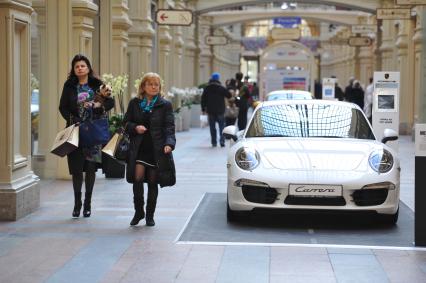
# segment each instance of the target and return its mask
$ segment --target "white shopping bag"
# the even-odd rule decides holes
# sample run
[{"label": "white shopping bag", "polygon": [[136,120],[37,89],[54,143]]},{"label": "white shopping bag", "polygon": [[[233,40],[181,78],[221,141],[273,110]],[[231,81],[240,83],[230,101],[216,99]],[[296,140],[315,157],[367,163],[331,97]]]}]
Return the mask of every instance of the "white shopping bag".
[{"label": "white shopping bag", "polygon": [[51,152],[52,153],[61,157],[63,157],[78,148],[79,140],[79,126],[73,125],[71,125],[58,133],[56,136],[55,140],[52,147]]},{"label": "white shopping bag", "polygon": [[201,115],[200,116],[200,124],[201,128],[207,127],[208,125],[208,116],[203,114]]}]

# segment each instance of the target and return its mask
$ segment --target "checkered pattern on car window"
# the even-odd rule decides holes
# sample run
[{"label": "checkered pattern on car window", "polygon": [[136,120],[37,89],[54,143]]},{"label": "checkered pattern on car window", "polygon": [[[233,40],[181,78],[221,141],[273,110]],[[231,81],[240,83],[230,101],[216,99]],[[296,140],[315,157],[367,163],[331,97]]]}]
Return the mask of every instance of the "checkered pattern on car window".
[{"label": "checkered pattern on car window", "polygon": [[281,137],[325,137],[348,138],[375,139],[364,116],[358,110],[354,108],[336,105],[306,104],[285,104],[281,105],[264,106],[257,111],[248,130],[247,137],[259,137],[268,136],[272,137],[276,136]]}]

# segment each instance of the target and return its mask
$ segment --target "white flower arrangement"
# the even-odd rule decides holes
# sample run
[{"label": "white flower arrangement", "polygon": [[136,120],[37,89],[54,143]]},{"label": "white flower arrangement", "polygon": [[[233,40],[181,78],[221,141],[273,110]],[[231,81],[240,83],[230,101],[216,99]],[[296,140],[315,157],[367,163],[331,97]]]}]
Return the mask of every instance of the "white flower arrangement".
[{"label": "white flower arrangement", "polygon": [[[112,74],[103,74],[102,77],[102,81],[106,84],[110,85],[112,90],[112,95],[117,98],[119,106],[119,113],[122,114],[125,112],[123,98],[124,100],[124,94],[127,90],[128,82],[128,75],[126,74],[121,75],[117,76],[113,76]],[[117,110],[115,107],[114,109],[117,114]]]}]

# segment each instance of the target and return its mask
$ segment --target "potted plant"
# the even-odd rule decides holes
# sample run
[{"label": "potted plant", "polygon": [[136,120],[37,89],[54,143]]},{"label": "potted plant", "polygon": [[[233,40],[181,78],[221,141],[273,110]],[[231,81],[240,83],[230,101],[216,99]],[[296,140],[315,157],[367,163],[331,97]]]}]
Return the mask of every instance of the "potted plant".
[{"label": "potted plant", "polygon": [[[109,115],[108,119],[109,123],[109,129],[111,136],[115,134],[123,125],[124,114],[125,112],[123,98],[124,100],[124,94],[127,88],[128,75],[115,76],[115,77],[110,74],[104,74],[102,78],[105,83],[111,85],[113,97],[116,102],[114,109]],[[124,178],[125,174],[125,165],[116,160],[107,154],[103,154],[102,159],[103,166],[103,170],[106,178]]]}]

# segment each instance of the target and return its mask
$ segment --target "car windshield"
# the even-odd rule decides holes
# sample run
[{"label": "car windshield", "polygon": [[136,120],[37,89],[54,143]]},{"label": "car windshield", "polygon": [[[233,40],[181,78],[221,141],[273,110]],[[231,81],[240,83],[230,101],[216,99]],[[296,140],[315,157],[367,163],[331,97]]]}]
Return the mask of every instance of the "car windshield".
[{"label": "car windshield", "polygon": [[282,105],[275,105],[265,106],[256,111],[246,134],[246,137],[306,137],[313,138],[317,137],[338,138],[375,139],[374,135],[369,125],[361,111],[355,108],[338,105],[308,104],[284,104]]},{"label": "car windshield", "polygon": [[311,98],[309,94],[299,93],[294,93],[288,92],[286,93],[272,93],[267,96],[267,100],[269,101],[278,100],[284,100],[301,99],[309,99]]}]

